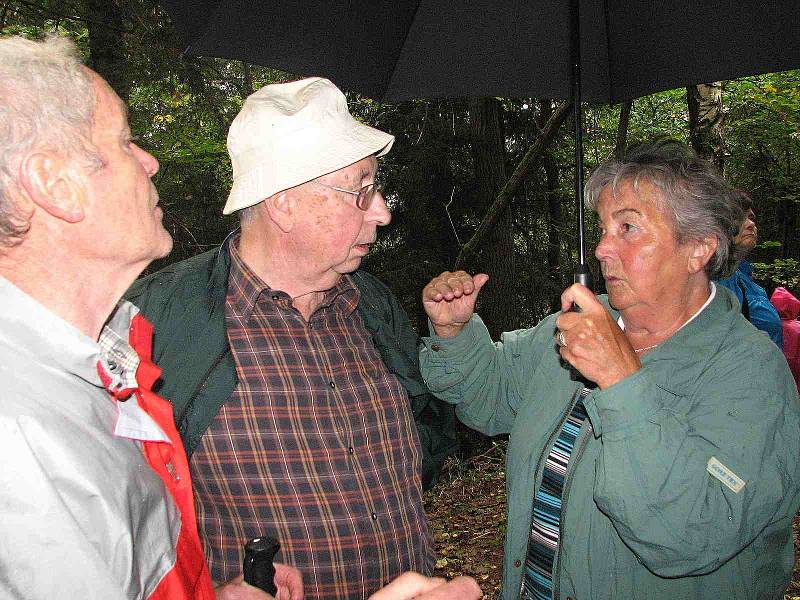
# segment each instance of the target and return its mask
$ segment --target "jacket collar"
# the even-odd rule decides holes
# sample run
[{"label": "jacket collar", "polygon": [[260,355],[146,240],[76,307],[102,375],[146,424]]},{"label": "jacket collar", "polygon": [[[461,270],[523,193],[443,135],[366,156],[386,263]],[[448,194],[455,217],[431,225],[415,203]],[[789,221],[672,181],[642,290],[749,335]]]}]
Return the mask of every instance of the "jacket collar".
[{"label": "jacket collar", "polygon": [[[135,373],[140,361],[128,343],[128,328],[138,309],[128,301],[121,301],[107,322],[101,334],[104,343],[93,340],[71,324],[48,309],[4,278],[0,276],[0,296],[4,310],[0,312],[0,338],[15,346],[19,352],[30,354],[32,360],[45,365],[56,365],[61,369],[78,377],[97,387],[112,387],[125,382],[135,381]],[[101,366],[108,379],[103,382],[97,368]]]},{"label": "jacket collar", "polygon": [[741,317],[739,304],[732,292],[723,286],[717,285],[715,298],[697,317],[642,358],[643,366],[653,371],[656,384],[677,394],[686,394],[695,386],[706,370],[708,362],[715,355]]}]

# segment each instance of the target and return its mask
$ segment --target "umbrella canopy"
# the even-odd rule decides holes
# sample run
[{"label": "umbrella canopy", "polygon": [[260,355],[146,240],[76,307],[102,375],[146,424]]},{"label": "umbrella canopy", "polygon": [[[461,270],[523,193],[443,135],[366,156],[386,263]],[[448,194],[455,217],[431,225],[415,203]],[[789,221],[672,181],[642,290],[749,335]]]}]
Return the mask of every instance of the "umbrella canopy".
[{"label": "umbrella canopy", "polygon": [[797,16],[797,0],[511,0],[274,0],[258,3],[248,0],[162,0],[177,27],[187,36],[189,54],[243,60],[299,74],[323,75],[342,87],[382,101],[398,101],[422,97],[476,97],[485,96],[573,98],[575,106],[576,156],[576,199],[579,260],[574,279],[591,287],[586,255],[583,215],[583,167],[581,102],[613,103],[684,85],[789,69],[800,66],[800,20]]},{"label": "umbrella canopy", "polygon": [[[238,59],[295,73],[327,76],[342,88],[355,91],[378,100],[397,101],[420,97],[490,96],[571,98],[573,73],[570,61],[570,0],[473,0],[457,2],[446,0],[274,0],[259,3],[248,0],[162,0],[178,29],[187,34],[188,54]],[[612,103],[684,85],[783,70],[800,66],[800,23],[797,0],[579,0],[582,99],[589,102]]]}]

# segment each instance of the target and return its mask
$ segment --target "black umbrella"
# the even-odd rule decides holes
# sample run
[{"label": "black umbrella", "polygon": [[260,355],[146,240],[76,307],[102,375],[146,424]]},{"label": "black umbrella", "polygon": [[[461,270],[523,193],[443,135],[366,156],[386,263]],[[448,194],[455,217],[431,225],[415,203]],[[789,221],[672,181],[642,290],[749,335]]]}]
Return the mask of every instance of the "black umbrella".
[{"label": "black umbrella", "polygon": [[800,67],[800,23],[797,0],[460,0],[273,0],[267,3],[250,0],[162,0],[176,27],[186,35],[189,54],[243,60],[296,73],[327,76],[341,87],[383,101],[402,101],[410,98],[488,96],[568,98],[575,99],[576,160],[580,263],[585,272],[582,189],[581,102],[613,103],[685,85]]}]

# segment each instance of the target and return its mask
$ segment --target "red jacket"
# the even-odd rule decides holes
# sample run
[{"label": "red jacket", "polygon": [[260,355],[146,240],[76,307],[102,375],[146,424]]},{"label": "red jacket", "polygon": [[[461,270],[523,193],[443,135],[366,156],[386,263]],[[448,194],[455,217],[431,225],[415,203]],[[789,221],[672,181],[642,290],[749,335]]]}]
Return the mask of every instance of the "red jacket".
[{"label": "red jacket", "polygon": [[149,598],[153,600],[214,600],[215,594],[197,530],[193,493],[188,463],[182,442],[174,424],[171,404],[150,390],[162,371],[152,361],[152,342],[153,326],[138,314],[131,323],[129,343],[137,352],[141,360],[136,376],[139,386],[134,393],[140,407],[148,413],[172,441],[172,445],[162,442],[143,442],[144,454],[151,467],[161,478],[180,512],[182,524],[176,550],[176,563]]},{"label": "red jacket", "polygon": [[800,312],[800,300],[783,287],[777,287],[773,293],[770,300],[777,310],[781,319],[783,334],[783,351],[800,392],[800,321],[796,320]]}]

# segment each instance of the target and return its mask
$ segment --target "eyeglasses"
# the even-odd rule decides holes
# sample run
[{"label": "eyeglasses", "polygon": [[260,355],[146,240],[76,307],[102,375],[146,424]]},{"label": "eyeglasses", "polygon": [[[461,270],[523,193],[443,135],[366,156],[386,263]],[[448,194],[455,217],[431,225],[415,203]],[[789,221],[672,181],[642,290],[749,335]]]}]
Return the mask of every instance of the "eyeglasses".
[{"label": "eyeglasses", "polygon": [[365,211],[369,209],[372,203],[377,188],[375,183],[371,183],[364,186],[357,191],[349,190],[329,185],[316,180],[312,180],[317,184],[322,186],[351,195],[356,196],[356,205],[360,210]]}]

